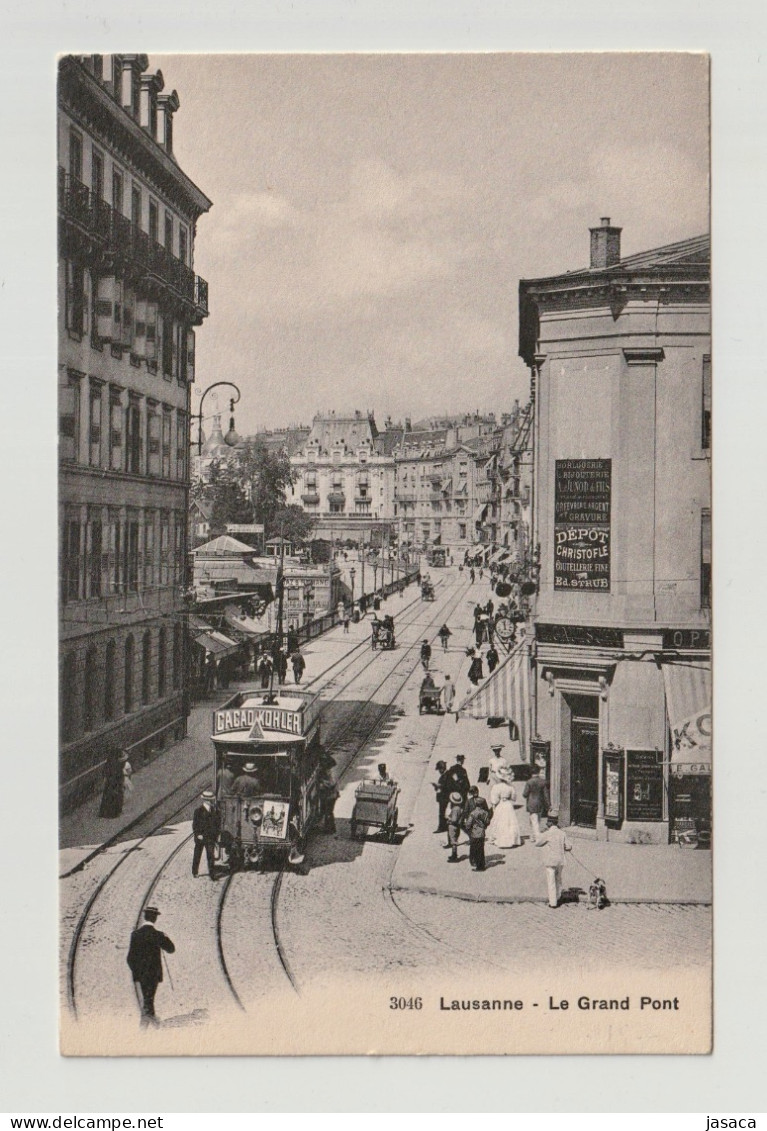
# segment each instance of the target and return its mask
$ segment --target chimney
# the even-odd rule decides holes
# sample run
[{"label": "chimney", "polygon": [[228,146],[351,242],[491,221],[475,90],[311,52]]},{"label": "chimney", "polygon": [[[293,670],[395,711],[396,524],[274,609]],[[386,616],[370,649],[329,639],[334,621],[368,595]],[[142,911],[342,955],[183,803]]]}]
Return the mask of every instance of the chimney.
[{"label": "chimney", "polygon": [[592,269],[608,268],[617,265],[620,260],[620,239],[622,228],[611,226],[609,217],[601,217],[600,227],[590,228],[590,265]]},{"label": "chimney", "polygon": [[173,90],[170,94],[158,94],[156,99],[158,111],[156,141],[165,149],[168,154],[173,154],[173,115],[179,109],[180,103],[177,92]]},{"label": "chimney", "polygon": [[157,95],[163,90],[164,82],[162,73],[159,69],[156,73],[142,74],[140,81],[139,121],[141,126],[148,132],[154,140],[157,136]]}]

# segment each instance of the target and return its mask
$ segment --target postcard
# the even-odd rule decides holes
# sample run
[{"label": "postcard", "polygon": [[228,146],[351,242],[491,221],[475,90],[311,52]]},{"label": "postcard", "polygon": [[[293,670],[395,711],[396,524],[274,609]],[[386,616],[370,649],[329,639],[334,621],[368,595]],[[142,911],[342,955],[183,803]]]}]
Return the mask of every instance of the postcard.
[{"label": "postcard", "polygon": [[712,442],[709,59],[701,53],[69,55],[58,58],[59,781],[60,1049],[67,1056],[602,1053],[705,1054],[712,1050],[711,450]]}]

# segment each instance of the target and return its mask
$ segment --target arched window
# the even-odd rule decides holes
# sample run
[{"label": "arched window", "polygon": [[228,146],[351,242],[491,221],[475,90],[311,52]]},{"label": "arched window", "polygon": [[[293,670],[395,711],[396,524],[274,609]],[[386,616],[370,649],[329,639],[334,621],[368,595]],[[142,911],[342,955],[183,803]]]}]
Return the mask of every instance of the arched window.
[{"label": "arched window", "polygon": [[77,715],[77,674],[76,657],[75,653],[69,653],[64,659],[61,665],[60,684],[60,737],[62,744],[72,740],[75,736]]},{"label": "arched window", "polygon": [[96,692],[97,678],[97,653],[95,647],[91,647],[86,654],[84,679],[83,716],[84,731],[93,731],[97,724],[98,713]]},{"label": "arched window", "polygon": [[116,648],[115,642],[111,639],[107,644],[105,653],[104,676],[104,696],[103,703],[104,719],[108,721],[113,719],[115,715],[115,682]]},{"label": "arched window", "polygon": [[146,630],[143,636],[142,645],[142,703],[146,704],[150,701],[151,685],[151,635],[149,630]]},{"label": "arched window", "polygon": [[164,626],[159,630],[158,641],[158,651],[157,688],[158,698],[164,697],[166,690],[166,630]]},{"label": "arched window", "polygon": [[181,686],[183,656],[182,647],[182,625],[177,622],[174,627],[173,650],[173,662],[172,679],[173,687],[177,689]]},{"label": "arched window", "polygon": [[124,663],[124,707],[125,713],[130,713],[133,709],[134,662],[134,638],[130,634],[125,641]]}]

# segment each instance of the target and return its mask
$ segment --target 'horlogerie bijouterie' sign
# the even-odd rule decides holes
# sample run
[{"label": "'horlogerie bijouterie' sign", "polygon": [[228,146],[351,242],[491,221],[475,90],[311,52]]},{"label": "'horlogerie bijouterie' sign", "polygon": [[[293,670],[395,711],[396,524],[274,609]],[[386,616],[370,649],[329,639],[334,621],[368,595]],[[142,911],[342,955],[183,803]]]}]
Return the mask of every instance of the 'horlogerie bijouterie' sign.
[{"label": "'horlogerie bijouterie' sign", "polygon": [[611,459],[563,459],[555,461],[554,590],[589,590],[610,591],[610,533]]}]

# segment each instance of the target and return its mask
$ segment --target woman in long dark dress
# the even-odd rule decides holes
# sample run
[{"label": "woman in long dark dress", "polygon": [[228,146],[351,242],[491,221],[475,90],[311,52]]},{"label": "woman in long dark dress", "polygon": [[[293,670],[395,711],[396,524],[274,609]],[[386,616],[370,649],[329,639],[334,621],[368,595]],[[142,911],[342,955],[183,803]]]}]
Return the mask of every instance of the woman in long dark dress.
[{"label": "woman in long dark dress", "polygon": [[124,780],[123,769],[117,750],[113,749],[107,754],[104,785],[100,807],[99,816],[103,818],[112,818],[120,816],[123,806],[123,800]]}]

